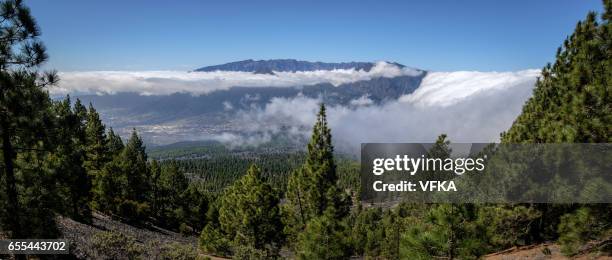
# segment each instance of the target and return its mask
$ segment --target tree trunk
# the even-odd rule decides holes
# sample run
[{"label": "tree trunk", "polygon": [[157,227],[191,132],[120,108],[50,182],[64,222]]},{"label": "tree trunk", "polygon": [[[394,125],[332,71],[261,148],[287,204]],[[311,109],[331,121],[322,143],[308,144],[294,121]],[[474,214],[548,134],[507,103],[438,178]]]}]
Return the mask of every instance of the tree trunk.
[{"label": "tree trunk", "polygon": [[6,178],[6,184],[8,204],[9,222],[10,228],[12,232],[11,238],[23,238],[19,222],[20,218],[19,214],[20,212],[19,208],[14,167],[14,160],[15,153],[10,140],[10,130],[6,118],[3,117],[0,123],[2,139],[2,145],[3,159]]}]

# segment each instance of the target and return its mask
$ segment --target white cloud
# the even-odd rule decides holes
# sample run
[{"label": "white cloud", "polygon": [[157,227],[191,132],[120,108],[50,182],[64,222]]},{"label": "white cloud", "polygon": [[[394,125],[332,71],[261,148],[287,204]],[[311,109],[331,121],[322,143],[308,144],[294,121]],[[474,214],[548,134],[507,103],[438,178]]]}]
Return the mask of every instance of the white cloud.
[{"label": "white cloud", "polygon": [[465,98],[481,92],[497,90],[501,90],[514,87],[521,84],[530,83],[540,74],[539,70],[525,70],[514,72],[488,72],[468,71],[446,72],[430,72],[423,80],[418,89],[411,94],[404,97],[401,99],[421,106],[429,106],[433,105],[446,106],[453,104]]},{"label": "white cloud", "polygon": [[225,101],[222,103],[225,111],[229,111],[234,109],[234,108],[231,102],[227,101]]},{"label": "white cloud", "polygon": [[409,68],[400,68],[395,65],[384,62],[378,62],[370,71],[349,69],[288,72],[275,72],[275,75],[227,71],[203,72],[159,71],[99,71],[77,72],[59,72],[60,80],[59,86],[49,89],[52,95],[62,95],[71,93],[88,94],[112,94],[120,92],[134,92],[146,95],[165,95],[179,92],[197,95],[205,94],[212,91],[228,89],[234,86],[253,87],[283,87],[302,86],[328,82],[336,86],[341,84],[348,83],[380,77],[391,77],[411,75],[416,76],[423,72]]},{"label": "white cloud", "polygon": [[350,105],[355,106],[368,106],[374,104],[373,100],[371,100],[368,96],[364,95],[357,99],[352,100],[350,101]]},{"label": "white cloud", "polygon": [[[499,73],[467,72],[445,73],[432,73],[426,77],[422,85],[414,93],[380,106],[360,106],[354,107],[338,106],[328,107],[328,120],[337,146],[341,149],[356,152],[361,142],[433,142],[438,134],[447,133],[453,142],[490,142],[499,140],[499,134],[508,129],[521,110],[522,106],[531,94],[538,72],[530,71]],[[263,109],[247,111],[242,114],[243,125],[248,126],[249,130],[264,131],[275,133],[280,129],[290,129],[293,134],[301,138],[309,136],[313,124],[320,100],[300,96],[295,98],[275,98]]]},{"label": "white cloud", "polygon": [[231,147],[253,146],[258,146],[271,141],[273,139],[269,133],[254,134],[247,136],[243,135],[239,135],[231,133],[221,133],[223,134],[215,135],[211,136],[208,140],[215,140],[230,146]]}]

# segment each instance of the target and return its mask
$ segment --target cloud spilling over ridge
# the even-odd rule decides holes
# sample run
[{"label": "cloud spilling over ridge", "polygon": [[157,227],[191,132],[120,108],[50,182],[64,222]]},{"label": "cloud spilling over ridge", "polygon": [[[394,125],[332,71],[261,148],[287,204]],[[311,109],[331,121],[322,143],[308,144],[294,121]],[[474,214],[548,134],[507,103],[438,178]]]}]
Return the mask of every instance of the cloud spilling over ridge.
[{"label": "cloud spilling over ridge", "polygon": [[441,106],[447,106],[460,101],[479,92],[508,89],[525,83],[532,84],[534,79],[539,75],[540,70],[524,70],[515,72],[488,72],[468,71],[446,72],[431,72],[424,78],[419,88],[411,94],[402,98],[402,100],[421,106],[430,106],[434,105]]},{"label": "cloud spilling over ridge", "polygon": [[[508,129],[521,110],[523,104],[531,95],[538,71],[528,70],[518,72],[496,73],[471,72],[431,73],[425,78],[422,85],[412,94],[404,96],[398,100],[378,106],[360,106],[354,107],[338,106],[328,107],[328,120],[337,146],[341,149],[356,152],[362,142],[433,142],[438,134],[447,133],[453,142],[491,142],[499,140],[499,134]],[[302,138],[309,137],[320,100],[299,96],[295,98],[275,98],[263,108],[243,112],[241,118],[243,125],[248,126],[248,130],[262,132],[277,133],[283,129],[289,129],[289,132]],[[363,103],[359,99],[354,103]]]},{"label": "cloud spilling over ridge", "polygon": [[289,87],[310,85],[322,83],[330,83],[336,86],[342,84],[382,77],[416,76],[424,72],[409,68],[402,68],[386,62],[378,62],[370,71],[349,69],[287,72],[274,72],[274,75],[266,74],[257,74],[249,72],[224,71],[204,72],[158,71],[99,71],[77,72],[59,72],[60,80],[59,86],[50,89],[51,95],[62,95],[70,93],[89,94],[113,94],[121,92],[133,92],[145,95],[166,95],[176,93],[189,93],[193,95],[201,95],[217,90],[224,90],[235,86],[250,87]]}]

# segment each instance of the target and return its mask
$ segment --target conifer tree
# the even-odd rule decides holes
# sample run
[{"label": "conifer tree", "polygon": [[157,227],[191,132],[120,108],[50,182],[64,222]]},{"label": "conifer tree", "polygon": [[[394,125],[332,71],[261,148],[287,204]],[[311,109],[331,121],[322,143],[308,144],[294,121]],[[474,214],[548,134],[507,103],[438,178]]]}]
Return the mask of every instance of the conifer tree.
[{"label": "conifer tree", "polygon": [[282,239],[282,228],[279,207],[279,198],[277,192],[267,183],[262,178],[260,170],[253,164],[244,176],[227,189],[221,199],[221,205],[219,209],[219,224],[229,241],[233,241],[234,246],[246,246],[258,250],[263,250],[269,253],[268,255],[276,255],[280,247]]},{"label": "conifer tree", "polygon": [[350,245],[350,233],[346,221],[341,219],[336,219],[337,214],[331,206],[322,215],[316,216],[309,220],[303,232],[298,235],[298,239],[296,253],[298,259],[347,259],[353,254]]},{"label": "conifer tree", "polygon": [[594,12],[590,12],[584,21],[578,21],[574,33],[564,41],[563,45],[557,51],[555,62],[544,67],[534,89],[532,97],[526,102],[521,113],[508,131],[502,134],[502,142],[509,143],[584,143],[599,142],[608,143],[612,141],[612,100],[610,96],[610,89],[612,85],[612,37],[611,11],[612,1],[604,0],[605,12],[602,16],[601,24]]},{"label": "conifer tree", "polygon": [[159,179],[160,184],[167,192],[162,196],[169,198],[171,205],[177,205],[177,203],[180,203],[182,193],[186,191],[189,185],[189,181],[182,171],[178,167],[174,162],[170,162],[172,163],[166,164],[162,167]]},{"label": "conifer tree", "polygon": [[483,240],[483,236],[479,231],[479,227],[476,221],[475,206],[468,204],[459,205],[447,204],[438,204],[432,206],[424,218],[413,219],[413,222],[408,227],[408,231],[403,234],[400,243],[400,258],[421,259],[443,258],[452,259],[460,259],[477,257],[485,253],[487,249]]},{"label": "conifer tree", "polygon": [[[440,134],[433,145],[427,152],[426,157],[436,159],[441,159],[443,164],[444,160],[451,157],[452,150],[450,146],[450,141],[448,139],[446,134]],[[439,181],[447,180],[455,176],[444,171],[445,170],[437,168],[435,172],[433,170],[421,172],[416,176],[415,180],[422,181],[426,181],[441,180]]]},{"label": "conifer tree", "polygon": [[290,243],[295,242],[296,236],[306,225],[307,222],[314,217],[321,216],[328,208],[332,208],[331,212],[336,214],[335,218],[340,218],[344,217],[348,214],[349,208],[351,202],[347,195],[337,185],[338,177],[336,171],[336,166],[333,153],[334,149],[332,144],[331,131],[328,127],[327,122],[325,105],[321,104],[317,119],[314,125],[311,139],[307,147],[306,161],[301,168],[297,170],[289,177],[286,195],[287,201],[284,207],[284,218],[286,226],[285,232],[290,236]]},{"label": "conifer tree", "polygon": [[152,187],[152,200],[155,208],[157,206],[159,215],[162,221],[167,225],[172,227],[176,227],[183,222],[189,213],[188,199],[186,195],[189,187],[189,181],[183,172],[177,167],[176,163],[172,162],[163,165],[159,171],[159,176],[157,176],[156,161],[150,165],[153,186]]},{"label": "conifer tree", "polygon": [[123,197],[123,189],[127,186],[125,177],[124,177],[121,164],[120,157],[116,156],[112,161],[105,165],[99,175],[95,179],[93,192],[94,196],[93,207],[96,209],[105,213],[112,213],[117,211],[117,204],[121,202]]},{"label": "conifer tree", "polygon": [[72,134],[79,139],[79,142],[85,145],[87,141],[86,139],[87,109],[82,103],[80,99],[78,98],[77,98],[74,105],[73,112],[76,118],[79,128]]},{"label": "conifer tree", "polygon": [[44,129],[46,110],[50,105],[50,101],[44,87],[57,81],[57,78],[54,73],[48,73],[41,77],[37,70],[48,58],[44,46],[38,39],[40,31],[28,8],[19,0],[0,1],[0,137],[2,153],[2,164],[3,179],[5,183],[6,204],[1,205],[10,216],[4,216],[5,230],[11,231],[10,236],[14,238],[22,238],[28,236],[23,232],[21,223],[25,218],[22,214],[17,186],[16,173],[19,169],[15,164],[17,153],[35,147],[41,136],[45,136]]},{"label": "conifer tree", "polygon": [[163,189],[160,181],[161,171],[161,167],[157,160],[152,160],[149,170],[151,177],[152,188],[151,195],[151,207],[153,215],[154,216],[159,218],[162,214],[161,213]]},{"label": "conifer tree", "polygon": [[120,136],[116,134],[115,133],[111,127],[108,132],[108,139],[107,141],[108,151],[111,157],[118,156],[116,155],[120,154],[124,147],[123,141],[122,140]]},{"label": "conifer tree", "polygon": [[430,150],[428,151],[427,156],[429,158],[442,158],[440,159],[450,158],[452,150],[450,146],[451,142],[447,139],[447,135],[446,134],[443,134],[439,135],[436,141]]},{"label": "conifer tree", "polygon": [[399,259],[400,234],[402,227],[402,223],[399,222],[399,217],[397,213],[391,210],[385,210],[382,220],[380,224],[381,236],[381,250],[380,255],[385,259]]},{"label": "conifer tree", "polygon": [[105,212],[118,214],[127,220],[136,222],[144,220],[150,212],[150,208],[149,203],[151,195],[151,185],[148,172],[147,157],[144,144],[134,129],[130,138],[121,153],[113,158],[113,160],[105,165],[102,170],[96,181],[96,199],[95,204],[97,208]]},{"label": "conifer tree", "polygon": [[87,116],[85,132],[86,143],[85,147],[86,157],[85,166],[89,173],[94,176],[98,173],[109,160],[108,156],[109,152],[108,142],[105,131],[105,127],[101,121],[99,115],[91,103],[87,112]]},{"label": "conifer tree", "polygon": [[[507,132],[501,134],[501,142],[506,143],[610,143],[612,139],[612,101],[610,94],[612,83],[612,0],[604,0],[604,12],[599,20],[594,12],[588,13],[586,19],[577,23],[574,31],[557,50],[555,62],[544,67],[533,91],[533,95],[525,104],[520,114]],[[541,218],[533,224],[531,232],[537,235],[541,240],[561,237],[562,246],[572,247],[585,241],[571,241],[572,235],[563,234],[571,231],[563,228],[567,219],[561,216],[569,213],[581,216],[591,214],[598,214],[594,216],[584,216],[584,219],[597,219],[596,226],[610,226],[610,216],[612,209],[609,205],[582,205],[583,208],[571,213],[576,207],[567,205],[537,204],[532,206],[541,214]],[[592,233],[590,238],[611,231],[605,231]]]},{"label": "conifer tree", "polygon": [[59,208],[69,216],[77,220],[82,221],[89,222],[91,218],[91,211],[89,205],[91,198],[90,194],[91,188],[91,180],[84,167],[84,145],[79,137],[74,135],[83,129],[83,124],[72,109],[69,96],[63,101],[58,103],[54,106],[55,110],[55,119],[56,123],[51,138],[55,150],[47,158],[48,163],[47,168],[55,172],[55,177],[64,188],[59,190],[67,192],[66,196],[64,200],[67,204],[65,208]]},{"label": "conifer tree", "polygon": [[138,135],[135,129],[134,129],[130,138],[127,142],[121,156],[122,164],[127,183],[126,197],[131,200],[143,202],[147,201],[150,181],[148,177],[147,156],[144,144],[142,140]]}]

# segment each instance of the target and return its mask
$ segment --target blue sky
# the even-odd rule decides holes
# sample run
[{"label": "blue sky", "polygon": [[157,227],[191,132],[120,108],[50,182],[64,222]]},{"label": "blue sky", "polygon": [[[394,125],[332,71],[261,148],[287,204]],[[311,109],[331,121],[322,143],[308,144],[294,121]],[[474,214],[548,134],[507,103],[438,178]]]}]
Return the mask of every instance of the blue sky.
[{"label": "blue sky", "polygon": [[45,67],[66,71],[109,70],[189,70],[199,67],[246,59],[293,58],[314,61],[369,61],[388,60],[419,68],[440,71],[468,70],[501,71],[540,68],[547,62],[553,61],[556,49],[572,31],[577,21],[583,19],[589,10],[602,11],[601,0],[587,0],[441,1],[357,1],[192,1],[132,0],[128,1],[26,0],[42,29],[42,39],[47,45],[51,59]]}]

